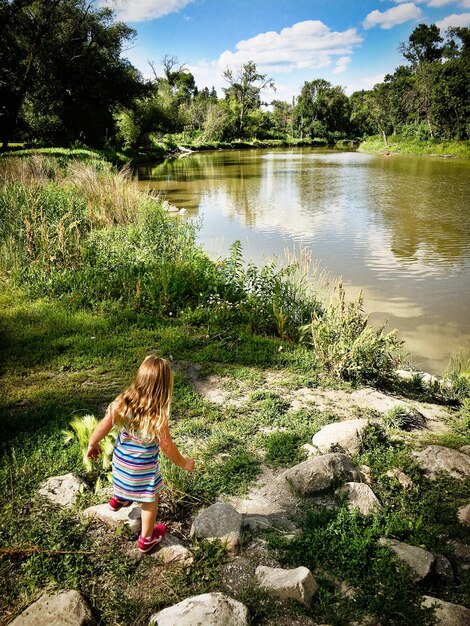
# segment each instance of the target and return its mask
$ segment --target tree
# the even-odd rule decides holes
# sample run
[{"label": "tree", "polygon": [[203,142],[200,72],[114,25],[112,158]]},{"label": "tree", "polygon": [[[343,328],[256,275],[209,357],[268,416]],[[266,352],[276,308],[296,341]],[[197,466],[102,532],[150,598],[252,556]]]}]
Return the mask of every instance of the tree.
[{"label": "tree", "polygon": [[440,59],[443,53],[443,48],[439,45],[444,41],[440,34],[440,29],[434,24],[429,25],[423,24],[419,24],[413,31],[410,36],[407,44],[401,44],[400,50],[405,58],[414,66],[424,62],[431,63]]},{"label": "tree", "polygon": [[348,98],[340,86],[333,86],[327,81],[323,79],[318,79],[304,83],[295,108],[295,115],[300,135],[327,137],[332,134],[339,135],[346,135],[349,130],[350,107]]},{"label": "tree", "polygon": [[258,73],[256,65],[253,61],[248,61],[235,71],[228,69],[225,70],[223,76],[230,86],[224,90],[227,99],[234,104],[232,111],[237,116],[237,131],[239,136],[243,136],[246,128],[248,114],[260,108],[261,103],[260,94],[262,90],[270,88],[275,90],[275,84],[273,79],[269,78],[264,74]]},{"label": "tree", "polygon": [[373,123],[383,139],[385,147],[388,147],[388,141],[387,136],[391,129],[391,111],[389,95],[389,86],[384,83],[380,83],[374,86],[373,90],[367,91],[364,95],[363,104],[372,123]]},{"label": "tree", "polygon": [[135,32],[123,23],[114,21],[112,12],[108,9],[95,9],[93,3],[82,0],[3,0],[0,5],[0,22],[3,26],[0,59],[0,133],[4,147],[21,124],[30,126],[44,140],[65,143],[78,139],[97,145],[113,130],[112,109],[119,103],[129,103],[141,88],[141,77],[128,61],[121,58],[121,53],[126,42],[133,38]]},{"label": "tree", "polygon": [[284,136],[290,133],[292,136],[293,114],[293,105],[287,102],[278,100],[273,100],[271,104],[273,108],[272,117],[274,130],[280,135]]}]

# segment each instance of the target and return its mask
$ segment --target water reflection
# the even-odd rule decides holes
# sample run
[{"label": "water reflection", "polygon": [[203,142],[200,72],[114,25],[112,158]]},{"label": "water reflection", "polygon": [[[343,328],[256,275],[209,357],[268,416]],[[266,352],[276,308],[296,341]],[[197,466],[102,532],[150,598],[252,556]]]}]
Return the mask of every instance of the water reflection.
[{"label": "water reflection", "polygon": [[468,313],[470,306],[470,163],[464,161],[407,157],[388,157],[313,149],[198,153],[139,170],[138,175],[142,185],[162,192],[177,206],[187,208],[191,215],[205,217],[199,238],[211,255],[225,254],[234,240],[241,239],[246,257],[258,263],[273,255],[282,256],[286,248],[292,248],[300,242],[333,274],[342,275],[349,284],[365,287],[367,307],[378,321],[388,320],[403,331],[418,362],[438,372],[445,366],[453,348],[470,340]]}]

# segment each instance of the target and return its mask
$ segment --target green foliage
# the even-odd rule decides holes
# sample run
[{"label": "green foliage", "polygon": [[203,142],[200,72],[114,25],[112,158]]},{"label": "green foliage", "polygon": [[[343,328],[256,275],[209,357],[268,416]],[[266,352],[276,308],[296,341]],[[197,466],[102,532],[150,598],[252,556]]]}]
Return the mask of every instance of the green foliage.
[{"label": "green foliage", "polygon": [[272,432],[266,439],[265,444],[266,455],[264,460],[269,464],[275,466],[281,466],[290,467],[298,463],[303,460],[303,456],[300,452],[300,447],[303,441],[300,437],[292,432]]},{"label": "green foliage", "polygon": [[386,413],[383,418],[383,422],[387,427],[399,429],[407,431],[425,428],[426,424],[426,418],[419,412],[401,405],[396,405]]},{"label": "green foliage", "polygon": [[376,381],[387,378],[399,364],[399,350],[401,343],[395,338],[396,330],[385,335],[384,328],[375,331],[367,322],[368,317],[363,314],[363,297],[361,293],[353,303],[346,303],[344,287],[339,282],[338,289],[338,302],[329,306],[323,314],[314,315],[311,323],[303,327],[303,341],[312,347],[316,358],[321,367],[325,368],[332,376],[355,382],[370,380]]},{"label": "green foliage", "polygon": [[[406,622],[428,626],[430,611],[421,610],[421,591],[411,583],[411,577],[407,569],[392,558],[388,549],[378,545],[377,541],[386,531],[385,520],[378,518],[371,519],[343,507],[338,510],[314,509],[307,512],[303,521],[301,532],[292,540],[277,540],[275,544],[271,544],[287,565],[296,566],[303,565],[314,571],[320,568],[357,588],[354,604],[359,615],[372,614],[378,618],[381,624],[389,626],[399,626]],[[349,623],[334,611],[335,603],[331,606],[322,601],[322,595],[314,601],[312,608],[317,620],[339,625]]]}]

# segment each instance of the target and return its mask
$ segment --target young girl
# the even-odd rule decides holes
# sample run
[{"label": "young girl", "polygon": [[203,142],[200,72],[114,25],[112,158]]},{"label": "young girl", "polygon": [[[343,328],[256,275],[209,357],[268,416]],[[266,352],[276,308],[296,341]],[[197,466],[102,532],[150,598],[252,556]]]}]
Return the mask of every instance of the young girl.
[{"label": "young girl", "polygon": [[135,502],[141,502],[142,530],[138,542],[140,552],[147,552],[162,540],[166,532],[166,524],[155,524],[158,507],[158,494],[164,487],[158,464],[159,449],[171,461],[186,470],[194,471],[194,460],[181,455],[171,438],[168,423],[173,384],[173,375],[167,360],[148,355],[141,365],[131,386],[119,395],[109,406],[105,416],[97,426],[90,439],[87,454],[89,458],[96,459],[102,451],[99,443],[110,431],[115,424],[120,428],[113,454],[112,473],[114,495],[108,503],[112,510],[116,511]]}]

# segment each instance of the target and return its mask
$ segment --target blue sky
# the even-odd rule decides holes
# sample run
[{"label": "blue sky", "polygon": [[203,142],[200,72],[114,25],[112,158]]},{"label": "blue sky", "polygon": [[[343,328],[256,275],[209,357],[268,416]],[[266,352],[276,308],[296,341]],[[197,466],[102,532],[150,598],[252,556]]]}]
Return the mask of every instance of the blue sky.
[{"label": "blue sky", "polygon": [[343,86],[347,93],[371,87],[403,62],[398,47],[419,23],[437,23],[444,32],[448,26],[470,26],[470,0],[302,0],[100,0],[101,4],[113,7],[118,17],[132,26],[137,32],[136,40],[125,56],[146,76],[151,76],[148,60],[155,61],[157,72],[161,74],[161,61],[166,54],[175,56],[191,70],[199,87],[215,86],[221,96],[224,85],[223,72],[227,67],[234,68],[249,60],[256,61],[259,70],[275,80],[277,92],[264,94],[267,100],[274,98],[290,101],[300,90],[305,81],[321,78]]}]

